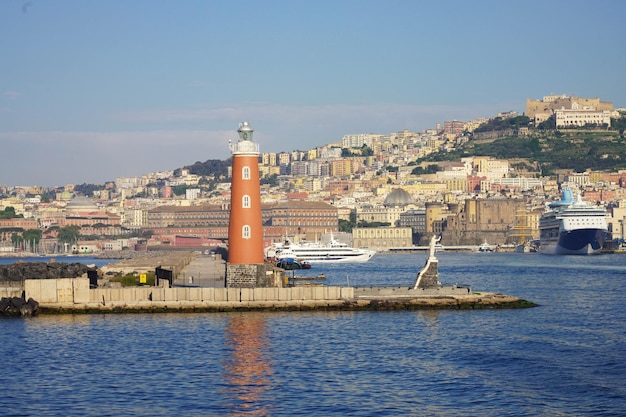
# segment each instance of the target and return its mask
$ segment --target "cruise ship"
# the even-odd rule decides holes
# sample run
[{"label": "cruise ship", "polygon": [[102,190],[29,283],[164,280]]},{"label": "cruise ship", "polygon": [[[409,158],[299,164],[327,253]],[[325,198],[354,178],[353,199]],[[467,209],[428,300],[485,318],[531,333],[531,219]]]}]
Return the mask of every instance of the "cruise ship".
[{"label": "cruise ship", "polygon": [[360,262],[365,262],[372,258],[376,252],[368,249],[353,248],[344,243],[337,241],[331,234],[330,242],[326,244],[318,242],[308,242],[296,244],[287,239],[282,243],[275,243],[265,249],[266,258],[275,258],[279,260],[285,258],[294,258],[300,261],[311,263]]},{"label": "cruise ship", "polygon": [[544,254],[565,255],[589,255],[601,253],[602,248],[607,237],[608,229],[605,209],[583,201],[579,193],[575,201],[572,195],[572,191],[564,188],[561,201],[549,203],[547,211],[541,216],[539,224],[540,234],[539,252]]}]

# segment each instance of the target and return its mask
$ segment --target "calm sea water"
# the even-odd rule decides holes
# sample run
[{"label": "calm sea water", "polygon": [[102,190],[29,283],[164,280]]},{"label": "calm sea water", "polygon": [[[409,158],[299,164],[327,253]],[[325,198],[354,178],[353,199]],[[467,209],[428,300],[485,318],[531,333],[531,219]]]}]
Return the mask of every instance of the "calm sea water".
[{"label": "calm sea water", "polygon": [[[534,254],[459,254],[439,253],[441,282],[470,284],[475,291],[499,291],[539,303],[539,307],[523,310],[258,313],[37,316],[30,319],[0,319],[1,341],[0,404],[1,415],[22,416],[395,416],[609,416],[626,415],[626,295],[626,255],[604,255],[592,257],[552,257]],[[366,264],[318,266],[301,274],[325,273],[330,284],[373,285],[410,285],[425,260],[425,254],[377,255]]]}]

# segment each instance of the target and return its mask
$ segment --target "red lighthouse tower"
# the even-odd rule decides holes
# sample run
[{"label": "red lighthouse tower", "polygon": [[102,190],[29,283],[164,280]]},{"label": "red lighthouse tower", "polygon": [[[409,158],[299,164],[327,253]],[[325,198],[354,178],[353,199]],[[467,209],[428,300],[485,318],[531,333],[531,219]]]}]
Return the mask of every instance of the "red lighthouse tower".
[{"label": "red lighthouse tower", "polygon": [[247,122],[241,122],[238,130],[239,138],[237,142],[230,145],[230,149],[233,156],[232,169],[231,196],[229,228],[229,238],[227,286],[238,286],[243,287],[256,286],[256,277],[258,268],[253,265],[264,264],[262,219],[261,212],[259,170],[258,165],[259,149],[258,145],[252,141],[253,130]]}]

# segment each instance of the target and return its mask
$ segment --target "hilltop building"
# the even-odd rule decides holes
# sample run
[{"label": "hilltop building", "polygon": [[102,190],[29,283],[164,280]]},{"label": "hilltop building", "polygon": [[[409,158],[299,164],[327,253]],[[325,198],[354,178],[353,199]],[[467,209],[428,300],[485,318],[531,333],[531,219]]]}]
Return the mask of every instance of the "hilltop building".
[{"label": "hilltop building", "polygon": [[584,126],[586,124],[602,124],[608,115],[608,124],[610,127],[610,113],[613,109],[613,103],[609,102],[603,102],[598,98],[594,98],[570,97],[566,95],[551,95],[549,96],[544,96],[542,100],[535,100],[527,98],[526,103],[525,115],[534,121],[535,125],[539,124],[556,115],[557,121],[557,127],[562,127],[570,125]]}]

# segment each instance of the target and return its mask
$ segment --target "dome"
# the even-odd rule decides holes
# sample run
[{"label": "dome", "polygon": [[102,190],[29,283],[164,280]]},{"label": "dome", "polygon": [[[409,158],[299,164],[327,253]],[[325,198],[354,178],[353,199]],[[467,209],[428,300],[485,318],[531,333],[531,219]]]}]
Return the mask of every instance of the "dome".
[{"label": "dome", "polygon": [[68,201],[72,199],[73,194],[71,192],[67,191],[63,191],[61,194],[60,199],[64,201]]},{"label": "dome", "polygon": [[89,212],[98,211],[98,207],[91,199],[87,197],[79,196],[71,200],[66,206],[66,210],[71,211],[78,212],[82,211],[83,212]]},{"label": "dome", "polygon": [[400,188],[396,188],[389,193],[386,197],[384,201],[384,205],[388,207],[393,206],[403,206],[408,205],[413,203],[413,199],[411,195],[405,190]]}]

